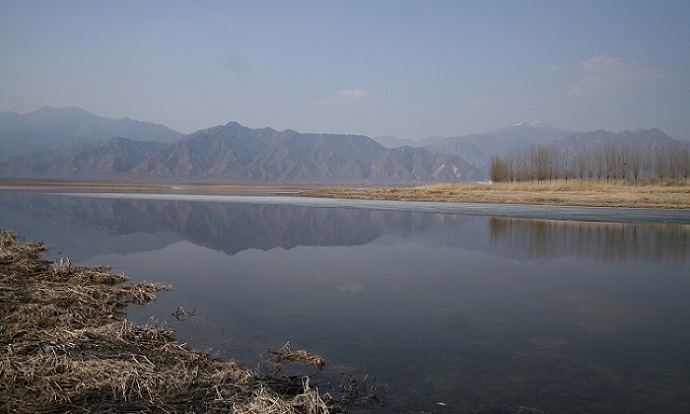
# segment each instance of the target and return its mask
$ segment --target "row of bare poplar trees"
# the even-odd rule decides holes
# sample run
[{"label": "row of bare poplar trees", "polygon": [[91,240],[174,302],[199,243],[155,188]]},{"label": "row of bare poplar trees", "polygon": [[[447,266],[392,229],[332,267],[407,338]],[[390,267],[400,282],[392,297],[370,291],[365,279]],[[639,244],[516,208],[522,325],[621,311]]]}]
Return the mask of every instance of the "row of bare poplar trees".
[{"label": "row of bare poplar trees", "polygon": [[527,150],[516,150],[503,157],[496,156],[492,157],[489,171],[490,179],[494,182],[541,181],[561,179],[596,180],[622,180],[636,183],[640,180],[650,180],[686,182],[690,176],[690,146],[679,143],[674,145],[650,147],[642,149],[623,143],[608,143],[597,150],[591,152],[560,149],[555,146],[545,145],[533,146]]}]

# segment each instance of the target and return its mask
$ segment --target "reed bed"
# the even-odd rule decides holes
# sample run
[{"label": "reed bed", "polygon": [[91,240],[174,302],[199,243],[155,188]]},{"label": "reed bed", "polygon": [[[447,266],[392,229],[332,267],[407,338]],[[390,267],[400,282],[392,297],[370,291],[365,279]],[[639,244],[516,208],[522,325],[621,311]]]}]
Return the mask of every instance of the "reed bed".
[{"label": "reed bed", "polygon": [[[345,411],[345,402],[319,392],[310,382],[308,376],[289,377],[280,373],[279,367],[270,374],[262,374],[235,361],[221,361],[176,342],[174,332],[158,324],[138,325],[124,318],[128,305],[143,305],[154,300],[157,292],[169,290],[170,286],[150,282],[128,283],[125,275],[111,273],[107,267],[73,267],[67,258],[53,264],[40,258],[47,249],[42,243],[24,243],[12,232],[0,231],[0,411],[15,413],[152,413],[227,413],[325,414]],[[320,369],[325,363],[322,357],[302,350],[294,351],[286,347],[273,353],[279,362],[304,361]]]},{"label": "reed bed", "polygon": [[445,183],[424,185],[415,187],[359,188],[333,187],[312,188],[299,190],[295,195],[312,197],[400,200],[409,201],[426,201],[513,204],[550,205],[629,207],[684,209],[690,208],[690,185],[677,182],[669,182],[661,184],[657,181],[640,182],[636,185],[630,182],[618,181],[614,182],[567,180],[552,180],[539,182],[489,183]]}]

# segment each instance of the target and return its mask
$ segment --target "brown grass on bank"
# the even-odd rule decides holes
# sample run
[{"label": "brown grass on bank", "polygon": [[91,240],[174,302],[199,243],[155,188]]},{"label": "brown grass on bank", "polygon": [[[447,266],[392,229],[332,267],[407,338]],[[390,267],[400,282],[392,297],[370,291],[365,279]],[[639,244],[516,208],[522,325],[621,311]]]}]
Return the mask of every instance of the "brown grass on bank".
[{"label": "brown grass on bank", "polygon": [[29,181],[10,181],[0,182],[0,187],[20,189],[61,189],[69,191],[91,191],[200,194],[273,194],[312,197],[399,200],[404,201],[424,201],[547,205],[631,207],[690,209],[690,182],[660,182],[656,180],[641,180],[636,184],[631,181],[603,181],[570,179],[535,182],[497,183],[481,183],[459,182],[397,187],[389,186],[356,186],[352,185],[326,186],[295,185],[291,186],[248,186],[228,184],[122,183],[92,183]]},{"label": "brown grass on bank", "polygon": [[658,181],[637,184],[618,182],[605,182],[568,180],[555,180],[553,181],[509,183],[455,183],[426,185],[410,188],[350,188],[338,187],[303,189],[298,192],[300,196],[342,198],[400,200],[409,201],[430,201],[453,202],[515,204],[588,206],[635,207],[690,209],[690,185],[683,185],[675,183],[666,183],[660,186]]},{"label": "brown grass on bank", "polygon": [[[19,413],[39,412],[106,413],[132,412],[201,413],[325,413],[343,411],[341,404],[309,384],[309,377],[299,378],[296,388],[294,378],[278,375],[262,375],[233,361],[222,361],[175,342],[173,332],[158,325],[137,325],[123,318],[127,305],[141,305],[154,300],[156,292],[168,290],[169,286],[148,282],[125,284],[125,275],[110,273],[106,267],[72,267],[68,259],[55,264],[39,259],[46,247],[39,243],[21,243],[13,233],[0,230],[0,411]],[[310,353],[286,348],[278,352],[283,361],[299,360],[323,367],[323,358]]]}]

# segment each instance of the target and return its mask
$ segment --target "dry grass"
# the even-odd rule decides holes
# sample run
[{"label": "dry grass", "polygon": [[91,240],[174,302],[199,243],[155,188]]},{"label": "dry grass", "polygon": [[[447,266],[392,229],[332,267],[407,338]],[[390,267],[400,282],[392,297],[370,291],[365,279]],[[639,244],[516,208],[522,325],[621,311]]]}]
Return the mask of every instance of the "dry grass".
[{"label": "dry grass", "polygon": [[[174,342],[174,332],[157,325],[137,325],[123,318],[127,305],[141,305],[154,300],[156,292],[168,290],[169,286],[148,282],[127,284],[125,275],[110,273],[106,267],[72,267],[67,259],[55,264],[40,259],[40,254],[47,249],[41,243],[21,243],[12,232],[0,231],[0,411],[18,413],[85,413],[154,412],[177,413],[297,413],[314,414],[343,411],[341,404],[309,384],[309,377],[295,379],[278,374],[279,369],[269,376],[259,374],[234,361],[222,361]],[[324,359],[311,353],[284,348],[276,353],[283,361],[306,361],[321,368]]]},{"label": "dry grass", "polygon": [[415,201],[433,201],[456,202],[547,205],[635,207],[686,209],[690,207],[690,185],[659,185],[658,182],[635,185],[619,182],[615,183],[593,182],[570,180],[566,182],[561,180],[544,182],[480,184],[470,183],[435,184],[409,188],[320,188],[304,189],[299,192],[299,196],[342,198],[377,199]]},{"label": "dry grass", "polygon": [[110,183],[36,182],[15,181],[0,183],[0,188],[63,189],[73,191],[93,191],[202,194],[228,194],[247,193],[276,194],[315,197],[398,200],[515,204],[626,207],[639,207],[685,209],[690,208],[690,183],[677,183],[667,182],[660,184],[657,180],[634,183],[620,181],[607,183],[603,181],[555,180],[554,181],[486,184],[474,183],[446,183],[407,187],[301,186],[251,186],[216,184]]}]

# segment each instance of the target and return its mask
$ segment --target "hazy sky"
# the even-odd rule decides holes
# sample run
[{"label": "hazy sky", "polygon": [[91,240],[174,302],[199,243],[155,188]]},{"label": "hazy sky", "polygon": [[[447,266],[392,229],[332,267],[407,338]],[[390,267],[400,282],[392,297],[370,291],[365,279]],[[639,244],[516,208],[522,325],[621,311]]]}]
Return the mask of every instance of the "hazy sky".
[{"label": "hazy sky", "polygon": [[241,1],[52,1],[0,0],[0,111],[29,112],[44,106],[76,106],[102,116],[157,122],[186,133],[235,120],[251,128],[293,129],[302,132],[352,133],[374,136],[390,135],[415,139],[433,135],[453,136],[490,131],[528,119],[543,121],[564,129],[583,131],[602,129],[615,131],[658,128],[677,139],[690,139],[690,1],[588,1],[578,0],[556,1]]}]

